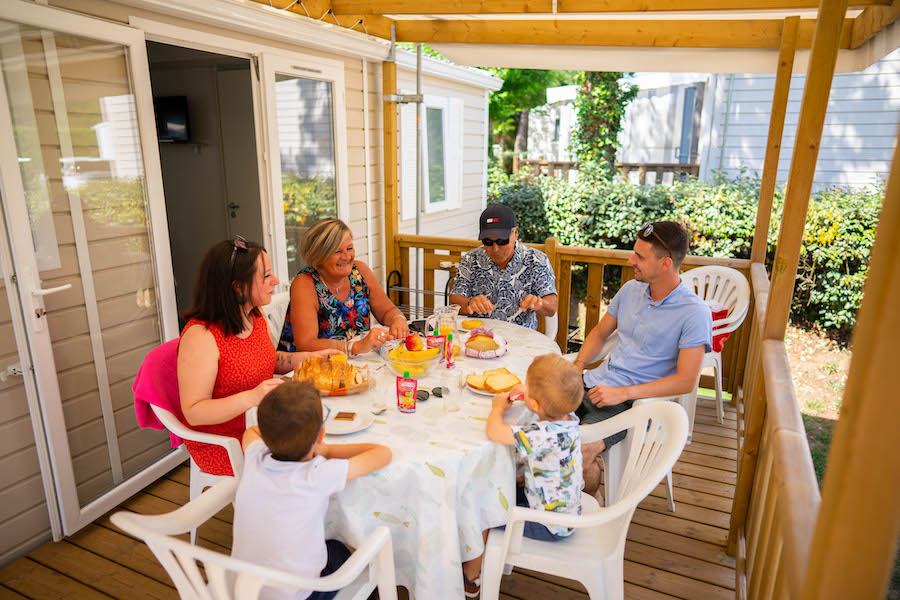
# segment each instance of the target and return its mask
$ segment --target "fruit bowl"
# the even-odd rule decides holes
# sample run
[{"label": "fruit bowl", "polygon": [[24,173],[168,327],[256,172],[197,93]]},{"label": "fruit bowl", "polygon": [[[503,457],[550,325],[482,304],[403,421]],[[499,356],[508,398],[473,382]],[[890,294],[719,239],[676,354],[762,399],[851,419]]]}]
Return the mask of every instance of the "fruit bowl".
[{"label": "fruit bowl", "polygon": [[407,371],[412,378],[422,377],[429,374],[441,361],[442,353],[440,348],[427,348],[415,351],[407,350],[403,340],[393,340],[384,343],[377,351],[379,355],[397,375],[402,375]]}]

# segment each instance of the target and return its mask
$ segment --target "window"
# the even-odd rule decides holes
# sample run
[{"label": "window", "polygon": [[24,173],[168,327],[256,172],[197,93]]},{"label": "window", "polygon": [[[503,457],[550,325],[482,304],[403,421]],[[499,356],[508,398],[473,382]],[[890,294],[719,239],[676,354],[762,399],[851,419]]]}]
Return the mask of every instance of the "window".
[{"label": "window", "polygon": [[[463,100],[458,98],[425,95],[422,126],[423,198],[424,211],[428,213],[454,209],[461,206],[463,147],[462,131],[463,123]],[[416,210],[416,104],[401,104],[400,113],[401,142],[400,179],[401,201],[401,219],[406,220],[415,219]]]},{"label": "window", "polygon": [[289,286],[290,280],[305,265],[299,250],[303,237],[314,222],[327,217],[338,217],[349,221],[349,205],[347,185],[347,158],[343,66],[340,62],[297,55],[290,57],[263,53],[262,60],[264,85],[268,115],[269,147],[272,194],[274,201],[274,269]]},{"label": "window", "polygon": [[427,183],[427,204],[431,205],[446,202],[445,187],[445,159],[444,146],[445,142],[444,129],[444,111],[440,108],[426,108],[426,140],[427,172],[428,176]]}]

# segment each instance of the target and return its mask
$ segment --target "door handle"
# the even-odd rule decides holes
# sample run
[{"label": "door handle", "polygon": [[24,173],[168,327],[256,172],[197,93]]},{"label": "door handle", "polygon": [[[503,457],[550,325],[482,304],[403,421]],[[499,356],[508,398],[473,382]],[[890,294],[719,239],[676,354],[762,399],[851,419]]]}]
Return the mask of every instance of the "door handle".
[{"label": "door handle", "polygon": [[32,289],[31,293],[34,297],[42,299],[38,303],[34,310],[35,320],[34,326],[36,332],[43,331],[45,318],[43,318],[47,313],[46,309],[42,306],[43,302],[43,297],[70,289],[72,286],[71,282],[63,285],[46,289]]},{"label": "door handle", "polygon": [[69,283],[61,286],[45,289],[34,289],[31,291],[31,295],[43,297],[49,295],[67,290],[71,288],[73,284]]}]

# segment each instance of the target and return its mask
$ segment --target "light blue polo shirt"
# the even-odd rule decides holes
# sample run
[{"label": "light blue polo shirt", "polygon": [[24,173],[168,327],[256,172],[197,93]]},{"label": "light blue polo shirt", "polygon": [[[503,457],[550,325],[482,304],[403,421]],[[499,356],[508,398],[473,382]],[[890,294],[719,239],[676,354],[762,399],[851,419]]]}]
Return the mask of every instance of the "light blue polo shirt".
[{"label": "light blue polo shirt", "polygon": [[615,295],[607,312],[617,320],[618,341],[607,359],[596,368],[583,374],[584,385],[589,388],[599,385],[618,387],[647,383],[676,373],[678,356],[681,349],[705,346],[707,352],[711,350],[712,332],[712,320],[710,308],[694,293],[682,283],[663,299],[655,303],[650,296],[649,284],[630,279]]}]

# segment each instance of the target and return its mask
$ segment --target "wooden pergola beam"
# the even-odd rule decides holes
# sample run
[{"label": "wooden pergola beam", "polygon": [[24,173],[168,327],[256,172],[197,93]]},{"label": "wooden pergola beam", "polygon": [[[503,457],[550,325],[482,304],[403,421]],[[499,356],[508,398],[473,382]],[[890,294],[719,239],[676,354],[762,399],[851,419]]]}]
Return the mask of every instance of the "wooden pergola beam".
[{"label": "wooden pergola beam", "polygon": [[771,112],[764,165],[761,182],[756,225],[751,254],[751,262],[764,262],[767,248],[767,238],[771,220],[771,215],[787,107],[794,62],[799,22],[798,17],[790,17],[785,20],[784,24]]},{"label": "wooden pergola beam", "polygon": [[[423,14],[431,15],[502,14],[545,13],[549,16],[553,14],[553,0],[418,0],[414,2],[407,0],[332,0],[333,8],[337,13],[365,15],[380,14],[384,15]],[[556,13],[638,13],[706,11],[809,10],[818,9],[818,0],[608,0],[601,2],[594,0],[557,0]],[[855,8],[863,8],[873,6],[891,6],[891,0],[856,0],[850,5]]]},{"label": "wooden pergola beam", "polygon": [[[744,48],[753,49],[776,49],[780,48],[783,20],[654,21],[584,21],[566,20],[546,21],[524,20],[395,20],[398,41],[432,43],[471,43],[646,47]],[[801,20],[798,27],[797,48],[810,48],[815,28],[815,20]],[[847,19],[843,24],[840,36],[840,48],[849,48],[853,23],[853,19]]]},{"label": "wooden pergola beam", "polygon": [[[384,166],[384,242],[386,255],[385,260],[385,278],[394,270],[400,270],[400,260],[398,250],[394,238],[399,229],[398,161],[399,157],[398,119],[396,102],[384,99],[383,104],[383,144]],[[397,67],[396,62],[385,61],[382,65],[382,93],[386,96],[391,96],[397,94]]]},{"label": "wooden pergola beam", "polygon": [[854,333],[853,354],[839,419],[835,427],[827,464],[820,506],[802,598],[808,600],[839,598],[882,598],[893,566],[900,520],[900,505],[896,495],[900,485],[900,454],[896,449],[896,434],[900,425],[900,405],[896,400],[892,374],[896,368],[896,341],[900,333],[900,314],[897,310],[897,300],[900,294],[900,154],[895,151],[866,281],[863,299]]},{"label": "wooden pergola beam", "polygon": [[844,17],[847,9],[847,0],[822,0],[801,104],[800,114],[785,194],[785,204],[771,277],[771,284],[762,339],[783,340],[788,322],[811,191],[826,113],[842,32],[846,30]]},{"label": "wooden pergola beam", "polygon": [[873,37],[880,31],[900,18],[900,1],[895,0],[891,6],[872,6],[864,10],[854,21],[852,30],[850,47],[854,49],[859,47]]}]

